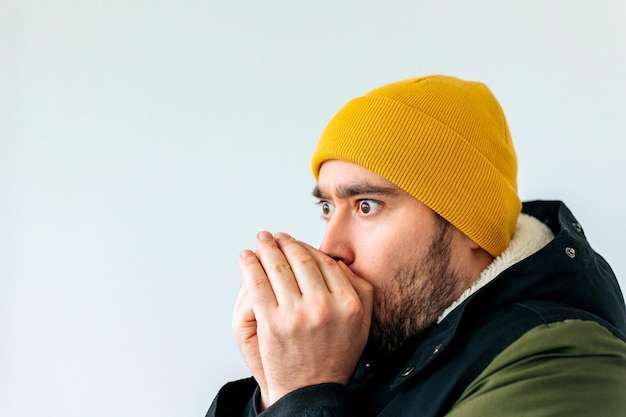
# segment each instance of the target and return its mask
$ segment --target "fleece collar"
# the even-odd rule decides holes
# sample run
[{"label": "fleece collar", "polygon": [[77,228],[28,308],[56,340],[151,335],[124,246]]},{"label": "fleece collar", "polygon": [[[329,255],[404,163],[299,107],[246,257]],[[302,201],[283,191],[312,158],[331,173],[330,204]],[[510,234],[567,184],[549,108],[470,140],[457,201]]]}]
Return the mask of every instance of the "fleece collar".
[{"label": "fleece collar", "polygon": [[554,239],[554,235],[547,226],[537,219],[527,214],[521,213],[518,219],[514,235],[509,245],[502,254],[493,260],[490,265],[485,268],[474,283],[455,301],[442,313],[437,322],[440,322],[451,312],[473,294],[486,285],[502,272],[517,263],[538,251]]}]

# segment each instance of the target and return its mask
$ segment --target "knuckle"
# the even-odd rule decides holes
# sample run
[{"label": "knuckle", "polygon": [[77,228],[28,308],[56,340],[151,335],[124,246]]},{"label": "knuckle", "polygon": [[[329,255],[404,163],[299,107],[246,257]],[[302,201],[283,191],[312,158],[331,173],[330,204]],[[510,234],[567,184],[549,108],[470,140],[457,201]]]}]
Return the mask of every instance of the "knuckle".
[{"label": "knuckle", "polygon": [[315,265],[316,263],[315,259],[311,257],[308,253],[309,252],[302,252],[304,253],[299,253],[295,255],[294,256],[294,261],[301,265],[305,266],[310,265]]},{"label": "knuckle", "polygon": [[307,319],[306,317],[307,315],[305,310],[298,308],[293,310],[292,314],[290,316],[289,323],[289,327],[293,329],[299,329],[305,326]]},{"label": "knuckle", "polygon": [[284,241],[286,240],[281,240],[280,248],[285,257],[292,263],[295,262],[306,262],[312,259],[311,255],[306,248],[297,242],[292,240]]},{"label": "knuckle", "polygon": [[252,278],[248,281],[247,286],[249,287],[249,291],[252,293],[256,292],[256,291],[265,289],[268,285],[268,283],[267,279],[258,277],[250,277]]},{"label": "knuckle", "polygon": [[[308,331],[325,326],[332,320],[332,309],[326,300],[322,299],[310,300],[307,303],[292,309],[288,317],[284,323],[284,327],[281,326],[282,330],[293,332],[297,332]],[[278,329],[273,329],[276,331],[281,331]]]},{"label": "knuckle", "polygon": [[327,302],[323,301],[319,301],[313,303],[310,308],[309,312],[311,319],[312,323],[316,325],[322,325],[328,323],[331,317],[331,309]]},{"label": "knuckle", "polygon": [[345,315],[350,318],[359,317],[363,314],[363,307],[361,303],[358,299],[354,298],[346,298],[343,303],[342,309]]},{"label": "knuckle", "polygon": [[273,272],[279,274],[283,274],[289,272],[291,272],[291,266],[286,262],[278,262],[273,264],[272,264],[270,268],[271,272]]},{"label": "knuckle", "polygon": [[244,332],[240,326],[240,323],[236,322],[233,322],[231,326],[231,331],[235,338],[238,342],[243,340],[244,339],[243,334]]}]

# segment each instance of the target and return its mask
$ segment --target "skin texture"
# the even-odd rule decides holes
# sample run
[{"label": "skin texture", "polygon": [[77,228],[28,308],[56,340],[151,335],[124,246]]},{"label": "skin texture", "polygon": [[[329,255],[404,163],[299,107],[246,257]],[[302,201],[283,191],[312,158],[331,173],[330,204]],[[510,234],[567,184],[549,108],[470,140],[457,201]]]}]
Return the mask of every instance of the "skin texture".
[{"label": "skin texture", "polygon": [[382,177],[362,167],[342,161],[330,160],[322,165],[314,194],[318,199],[328,229],[319,250],[280,232],[273,236],[265,231],[257,234],[257,251],[244,250],[239,257],[243,284],[233,313],[233,332],[245,360],[261,389],[261,408],[266,408],[286,394],[302,387],[322,383],[347,383],[367,342],[383,353],[390,353],[433,324],[444,309],[456,299],[491,261],[491,257],[470,239],[416,199]]}]

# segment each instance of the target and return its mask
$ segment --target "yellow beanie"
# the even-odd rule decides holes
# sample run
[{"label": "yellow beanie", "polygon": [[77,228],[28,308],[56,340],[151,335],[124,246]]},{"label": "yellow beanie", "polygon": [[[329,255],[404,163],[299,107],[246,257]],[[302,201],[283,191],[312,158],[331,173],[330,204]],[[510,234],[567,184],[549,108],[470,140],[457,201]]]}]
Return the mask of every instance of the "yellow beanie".
[{"label": "yellow beanie", "polygon": [[336,114],[323,131],[312,160],[313,175],[317,181],[321,164],[327,160],[335,159],[347,161],[364,167],[384,177],[413,196],[439,214],[495,257],[507,247],[514,232],[521,205],[517,192],[517,160],[509,129],[501,107],[489,89],[482,83],[470,82],[447,76],[436,75],[406,80],[383,86],[349,102]]}]

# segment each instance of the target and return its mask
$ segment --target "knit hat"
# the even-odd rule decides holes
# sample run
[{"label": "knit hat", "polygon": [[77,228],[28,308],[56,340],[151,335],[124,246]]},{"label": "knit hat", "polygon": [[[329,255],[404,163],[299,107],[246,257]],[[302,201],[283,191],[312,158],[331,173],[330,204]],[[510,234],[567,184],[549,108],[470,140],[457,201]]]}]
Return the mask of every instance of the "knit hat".
[{"label": "knit hat", "polygon": [[493,256],[497,256],[507,247],[514,232],[521,205],[517,192],[517,160],[509,129],[501,107],[491,92],[484,84],[441,75],[436,75],[401,81],[383,86],[350,101],[336,114],[323,131],[312,160],[313,175],[317,181],[321,164],[326,160],[337,159],[360,165],[382,176],[410,194],[447,220]]}]

